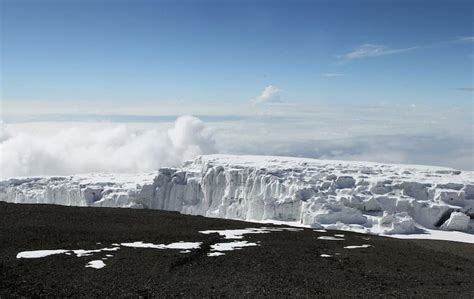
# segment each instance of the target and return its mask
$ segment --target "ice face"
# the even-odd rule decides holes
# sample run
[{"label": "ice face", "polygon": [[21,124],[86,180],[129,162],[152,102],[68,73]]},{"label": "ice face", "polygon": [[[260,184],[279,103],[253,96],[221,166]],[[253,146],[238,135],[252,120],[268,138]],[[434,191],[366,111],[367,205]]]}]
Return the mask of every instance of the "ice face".
[{"label": "ice face", "polygon": [[474,234],[474,190],[474,172],[435,167],[411,165],[399,165],[362,162],[332,161],[284,157],[252,156],[206,155],[185,163],[182,168],[164,168],[155,173],[131,175],[96,174],[66,177],[17,178],[0,182],[0,200],[18,203],[48,203],[79,206],[147,208],[177,211],[186,214],[253,221],[284,221],[311,226],[317,230],[325,227],[360,231],[381,234],[419,234],[421,229],[459,230]]}]

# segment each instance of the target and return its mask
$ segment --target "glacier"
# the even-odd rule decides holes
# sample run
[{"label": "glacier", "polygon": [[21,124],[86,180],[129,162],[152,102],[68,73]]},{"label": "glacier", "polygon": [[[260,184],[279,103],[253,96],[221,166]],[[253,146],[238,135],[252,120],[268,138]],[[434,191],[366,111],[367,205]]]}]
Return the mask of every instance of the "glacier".
[{"label": "glacier", "polygon": [[369,162],[343,161],[287,157],[220,155],[203,155],[176,168],[162,168],[155,172],[143,174],[90,174],[67,176],[12,178],[0,181],[0,201],[15,203],[32,203],[100,207],[118,207],[152,209],[175,211],[186,214],[250,221],[295,223],[316,228],[341,229],[385,235],[406,234],[419,234],[426,230],[459,231],[474,235],[474,172],[429,166],[388,164]]}]

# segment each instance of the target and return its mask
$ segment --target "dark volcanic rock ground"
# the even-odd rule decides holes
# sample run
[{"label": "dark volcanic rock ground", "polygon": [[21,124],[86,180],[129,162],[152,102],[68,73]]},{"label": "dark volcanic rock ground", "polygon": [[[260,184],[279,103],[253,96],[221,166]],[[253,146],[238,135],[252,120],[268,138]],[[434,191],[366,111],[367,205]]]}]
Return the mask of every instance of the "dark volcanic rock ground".
[{"label": "dark volcanic rock ground", "polygon": [[[199,234],[199,230],[260,227],[269,225],[183,215],[177,213],[152,210],[65,207],[46,205],[19,205],[0,203],[0,297],[27,296],[121,297],[126,296],[160,297],[165,296],[194,297],[245,297],[266,296],[270,297],[321,296],[391,296],[395,297],[416,296],[474,297],[474,245],[442,241],[402,240],[344,232],[319,233],[309,229],[297,232],[288,231],[246,235],[244,240],[260,242],[261,246],[232,251],[218,257],[206,257],[210,245],[223,239],[216,234],[209,235]],[[203,241],[204,246],[187,254],[172,250],[122,248],[105,261],[106,267],[98,270],[84,267],[89,261],[99,259],[110,253],[102,253],[86,257],[59,255],[36,259],[16,259],[17,252],[28,250],[53,249],[93,249],[109,246],[114,242],[141,241],[155,243],[168,243],[182,241]],[[324,241],[316,237],[335,233],[345,234],[345,241]],[[344,249],[343,246],[369,244],[373,246],[365,249]],[[337,252],[341,255],[323,259],[319,254],[333,254]]]}]

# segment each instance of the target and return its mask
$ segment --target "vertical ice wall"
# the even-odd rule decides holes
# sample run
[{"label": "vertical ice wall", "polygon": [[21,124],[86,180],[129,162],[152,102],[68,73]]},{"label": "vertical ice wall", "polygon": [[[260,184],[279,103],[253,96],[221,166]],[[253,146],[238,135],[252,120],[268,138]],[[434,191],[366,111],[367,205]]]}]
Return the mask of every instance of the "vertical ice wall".
[{"label": "vertical ice wall", "polygon": [[419,227],[473,231],[474,205],[474,172],[422,166],[391,165],[361,162],[327,161],[295,158],[209,155],[200,157],[178,169],[162,168],[158,173],[118,179],[121,175],[70,177],[19,179],[0,182],[0,200],[21,203],[47,203],[83,206],[129,207],[169,210],[193,215],[248,220],[270,220],[295,221],[314,226],[333,224],[358,226],[375,233],[414,233]]}]

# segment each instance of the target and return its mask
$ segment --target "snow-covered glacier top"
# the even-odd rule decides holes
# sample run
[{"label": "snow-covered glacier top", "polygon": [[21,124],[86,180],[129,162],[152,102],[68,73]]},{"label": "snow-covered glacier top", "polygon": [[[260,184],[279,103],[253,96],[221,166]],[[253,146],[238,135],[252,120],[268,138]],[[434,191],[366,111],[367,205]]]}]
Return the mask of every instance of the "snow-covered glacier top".
[{"label": "snow-covered glacier top", "polygon": [[196,160],[184,163],[184,168],[189,170],[200,171],[201,165],[206,164],[217,166],[225,166],[229,168],[235,168],[239,169],[243,167],[272,170],[279,172],[284,175],[289,174],[293,171],[298,171],[303,172],[309,175],[316,172],[332,172],[332,174],[339,174],[358,173],[362,175],[366,175],[365,180],[378,179],[385,177],[389,178],[395,176],[400,179],[411,179],[420,182],[424,182],[441,183],[446,182],[470,184],[474,183],[474,171],[461,171],[450,168],[434,166],[403,164],[392,164],[362,161],[326,160],[294,157],[274,156],[234,155],[215,154],[199,156]]},{"label": "snow-covered glacier top", "polygon": [[129,175],[117,174],[97,174],[60,177],[17,178],[0,181],[0,200],[18,203],[45,203],[84,206],[131,207],[170,210],[188,214],[234,219],[261,221],[283,221],[318,227],[344,229],[383,234],[414,234],[427,230],[462,231],[474,234],[474,172],[427,166],[387,164],[367,162],[321,160],[302,158],[262,156],[206,155],[184,163],[180,168],[163,168],[154,173]]}]

